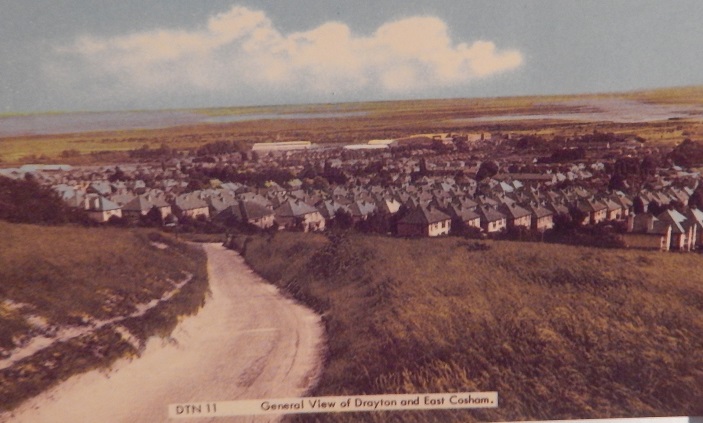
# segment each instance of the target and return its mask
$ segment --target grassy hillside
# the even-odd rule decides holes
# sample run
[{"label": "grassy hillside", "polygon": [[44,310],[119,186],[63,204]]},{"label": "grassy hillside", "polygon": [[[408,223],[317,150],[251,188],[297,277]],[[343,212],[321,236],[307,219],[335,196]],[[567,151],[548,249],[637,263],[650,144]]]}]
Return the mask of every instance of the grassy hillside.
[{"label": "grassy hillside", "polygon": [[[89,329],[94,322],[123,317],[134,313],[139,305],[161,298],[164,293],[173,289],[174,283],[192,278],[175,296],[151,309],[143,315],[118,322],[140,341],[154,334],[168,334],[175,326],[178,316],[195,312],[203,303],[207,282],[204,254],[199,250],[175,241],[156,232],[132,231],[107,228],[46,227],[0,222],[0,351],[2,359],[33,336],[49,336],[58,328]],[[124,341],[111,324],[94,332],[55,344],[0,371],[0,411],[12,408],[22,400],[76,373],[108,365],[118,357],[138,353],[134,345]]]},{"label": "grassy hillside", "polygon": [[[703,378],[703,274],[693,271],[703,265],[703,257],[696,254],[674,254],[507,242],[486,242],[487,249],[457,238],[411,240],[356,236],[329,241],[320,236],[282,233],[272,238],[249,238],[244,249],[245,256],[259,273],[323,313],[329,340],[328,361],[315,395],[473,391],[499,391],[499,409],[483,411],[408,412],[396,415],[406,421],[448,421],[550,419],[703,414]],[[373,414],[323,416],[338,421],[388,421],[391,415]]]}]

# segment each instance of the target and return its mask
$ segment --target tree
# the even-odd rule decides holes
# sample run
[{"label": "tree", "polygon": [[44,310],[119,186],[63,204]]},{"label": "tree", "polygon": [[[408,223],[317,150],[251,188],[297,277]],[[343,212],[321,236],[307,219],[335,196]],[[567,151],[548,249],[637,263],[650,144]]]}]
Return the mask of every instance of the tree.
[{"label": "tree", "polygon": [[69,158],[76,157],[80,156],[80,152],[78,150],[74,149],[70,149],[66,150],[63,150],[60,155],[63,158]]},{"label": "tree", "polygon": [[163,221],[161,213],[159,209],[154,206],[149,211],[147,214],[140,217],[140,220],[143,225],[151,227],[159,227],[163,225]]},{"label": "tree", "polygon": [[674,164],[685,167],[689,167],[703,162],[703,146],[699,143],[687,138],[681,144],[677,145],[671,153],[669,153],[668,158],[672,160]]},{"label": "tree", "polygon": [[110,175],[108,179],[110,182],[123,181],[129,179],[119,166],[118,166],[116,167],[115,168],[115,172]]},{"label": "tree", "polygon": [[651,155],[647,155],[642,161],[640,165],[640,172],[644,175],[652,176],[656,174],[656,170],[659,164],[657,158]]},{"label": "tree", "polygon": [[333,221],[336,228],[343,230],[347,230],[353,227],[354,223],[353,217],[352,217],[351,213],[339,207],[335,212]]},{"label": "tree", "polygon": [[186,190],[190,192],[194,191],[198,191],[204,189],[204,186],[205,187],[203,182],[197,179],[191,179],[188,183],[186,187]]},{"label": "tree", "polygon": [[543,163],[566,162],[570,162],[585,159],[586,153],[584,149],[580,147],[576,148],[564,148],[553,151],[550,157],[542,158],[539,159],[539,162]]},{"label": "tree", "polygon": [[609,182],[608,189],[612,191],[617,190],[625,190],[628,188],[625,179],[622,175],[621,173],[614,173],[611,177]]},{"label": "tree", "polygon": [[457,149],[458,150],[463,152],[471,150],[470,149],[470,147],[467,141],[467,140],[462,138],[455,141],[455,145]]},{"label": "tree", "polygon": [[389,229],[393,234],[397,234],[397,230],[398,222],[404,218],[411,210],[403,203],[399,208],[397,212],[390,217],[389,222]]},{"label": "tree", "polygon": [[633,199],[633,210],[635,214],[641,214],[645,212],[645,207],[644,202],[640,196],[638,196]]},{"label": "tree", "polygon": [[587,222],[588,214],[577,207],[573,206],[569,208],[569,213],[573,227],[577,227],[583,224],[583,222]]},{"label": "tree", "polygon": [[647,212],[655,216],[656,216],[667,210],[667,209],[666,205],[660,204],[656,201],[652,201],[648,204],[647,211]]},{"label": "tree", "polygon": [[376,212],[375,212],[368,215],[366,219],[358,222],[356,226],[360,232],[370,233],[387,234],[390,230],[390,224],[389,220],[386,215]]},{"label": "tree", "polygon": [[303,169],[297,176],[297,178],[302,180],[305,179],[311,179],[311,180],[317,177],[317,172],[315,168],[311,163],[307,163]]},{"label": "tree", "polygon": [[108,219],[107,223],[110,225],[121,227],[125,227],[129,226],[129,220],[123,217],[118,217],[120,216],[113,215]]},{"label": "tree", "polygon": [[424,176],[428,175],[428,172],[426,158],[424,157],[422,157],[419,162],[419,172],[420,176]]},{"label": "tree", "polygon": [[40,185],[32,175],[28,173],[24,180],[15,180],[0,175],[0,219],[18,223],[49,224],[60,224],[72,221],[84,223],[85,213],[81,210],[71,210],[52,189]]},{"label": "tree", "polygon": [[329,182],[323,177],[318,175],[313,179],[312,183],[312,187],[319,190],[326,191],[329,189]]},{"label": "tree", "polygon": [[692,208],[696,208],[703,211],[703,185],[699,183],[699,185],[692,194],[689,198],[688,206]]},{"label": "tree", "polygon": [[631,157],[624,157],[617,159],[614,165],[614,173],[620,174],[624,176],[633,175],[640,175],[641,171],[640,161],[635,158]]},{"label": "tree", "polygon": [[494,176],[499,172],[499,166],[493,161],[486,161],[482,162],[477,172],[476,177],[477,180],[480,181],[486,178]]}]

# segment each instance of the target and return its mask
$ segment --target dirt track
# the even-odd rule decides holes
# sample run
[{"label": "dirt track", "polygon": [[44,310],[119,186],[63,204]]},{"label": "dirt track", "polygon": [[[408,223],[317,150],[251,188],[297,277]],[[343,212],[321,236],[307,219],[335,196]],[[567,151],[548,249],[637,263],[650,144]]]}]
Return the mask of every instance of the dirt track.
[{"label": "dirt track", "polygon": [[[74,377],[22,405],[14,414],[13,422],[78,422],[89,421],[112,422],[150,422],[167,421],[167,405],[171,403],[218,401],[246,399],[292,397],[302,395],[316,379],[320,370],[322,329],[319,317],[309,310],[281,296],[274,287],[264,282],[247,267],[240,256],[215,244],[206,244],[212,296],[197,315],[184,320],[173,333],[171,340],[151,339],[141,357],[132,361],[122,360],[109,372],[92,372]],[[212,421],[267,421],[267,419],[239,418],[219,418]],[[201,418],[183,421],[201,422]]]}]

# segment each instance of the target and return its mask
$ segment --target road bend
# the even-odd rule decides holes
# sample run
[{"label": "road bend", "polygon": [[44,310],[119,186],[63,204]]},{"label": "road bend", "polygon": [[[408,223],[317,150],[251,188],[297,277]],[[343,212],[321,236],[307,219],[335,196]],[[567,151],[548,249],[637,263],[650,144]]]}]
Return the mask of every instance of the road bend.
[{"label": "road bend", "polygon": [[[224,401],[246,399],[294,397],[304,395],[316,381],[320,373],[323,331],[319,315],[280,294],[276,288],[260,278],[247,266],[240,255],[217,244],[205,244],[211,293],[199,314],[183,319],[169,339],[151,338],[139,358],[118,361],[110,370],[93,371],[73,377],[21,405],[8,420],[12,422],[150,422],[168,421],[167,405],[178,403]],[[247,417],[179,420],[192,422],[213,421],[221,422],[270,421],[269,417]]]}]

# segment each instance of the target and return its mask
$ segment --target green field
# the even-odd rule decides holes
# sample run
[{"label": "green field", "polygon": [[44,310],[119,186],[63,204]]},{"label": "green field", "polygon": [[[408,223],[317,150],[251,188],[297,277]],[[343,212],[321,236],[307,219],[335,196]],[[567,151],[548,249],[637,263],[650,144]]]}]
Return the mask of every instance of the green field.
[{"label": "green field", "polygon": [[[593,418],[703,414],[703,274],[693,271],[703,265],[703,257],[697,254],[670,254],[630,250],[607,250],[549,244],[498,241],[481,244],[456,238],[410,240],[352,235],[331,241],[320,235],[280,233],[273,237],[249,237],[244,248],[246,259],[262,275],[323,314],[328,338],[327,363],[314,395],[488,391],[498,391],[500,408],[483,411],[454,411],[351,414],[324,416],[324,421],[453,421]],[[241,250],[244,238],[236,240]]]},{"label": "green field", "polygon": [[[40,335],[49,327],[80,326],[89,321],[106,320],[132,314],[136,306],[159,298],[173,287],[172,281],[190,280],[175,296],[153,308],[140,317],[132,317],[119,323],[142,342],[151,335],[167,336],[177,324],[178,316],[196,312],[203,303],[207,285],[204,253],[198,249],[176,241],[157,232],[108,228],[55,227],[5,223],[0,221],[0,317],[0,347],[10,352],[23,337]],[[28,398],[74,374],[109,365],[117,358],[138,353],[134,346],[122,340],[110,324],[97,331],[63,342],[59,342],[0,371],[0,411],[11,409],[24,399]],[[152,242],[157,242],[166,249],[156,248]]]}]

